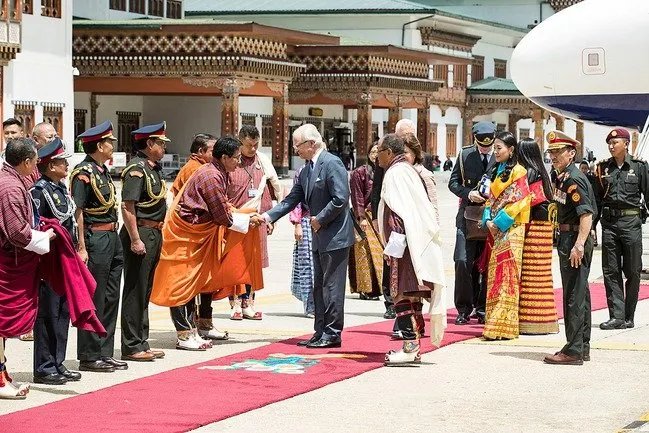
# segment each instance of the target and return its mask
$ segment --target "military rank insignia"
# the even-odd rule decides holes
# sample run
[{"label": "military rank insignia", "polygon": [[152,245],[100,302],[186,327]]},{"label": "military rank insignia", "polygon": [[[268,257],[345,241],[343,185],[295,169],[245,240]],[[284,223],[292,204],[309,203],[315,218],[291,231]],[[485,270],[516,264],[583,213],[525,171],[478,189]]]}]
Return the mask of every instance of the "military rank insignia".
[{"label": "military rank insignia", "polygon": [[578,192],[574,192],[571,197],[573,201],[573,202],[578,203],[580,201],[581,197],[579,193]]},{"label": "military rank insignia", "polygon": [[567,193],[569,194],[576,190],[578,185],[574,184],[572,185],[567,189]]}]

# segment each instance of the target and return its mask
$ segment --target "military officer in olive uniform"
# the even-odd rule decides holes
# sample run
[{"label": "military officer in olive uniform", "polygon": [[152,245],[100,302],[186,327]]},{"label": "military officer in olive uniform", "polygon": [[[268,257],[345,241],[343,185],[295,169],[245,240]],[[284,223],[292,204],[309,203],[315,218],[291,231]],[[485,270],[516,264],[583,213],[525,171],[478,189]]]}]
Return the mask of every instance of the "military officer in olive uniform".
[{"label": "military officer in olive uniform", "polygon": [[107,336],[103,338],[94,333],[78,329],[77,356],[81,371],[110,372],[128,369],[127,363],[114,359],[114,339],[118,312],[121,277],[123,266],[123,253],[117,230],[118,226],[117,205],[114,182],[105,164],[112,157],[117,138],[113,136],[113,124],[107,121],[80,134],[76,141],[81,143],[87,156],[71,173],[71,190],[77,209],[76,218],[80,233],[79,244],[79,253],[87,265],[97,284],[93,299],[98,318],[106,329]]},{"label": "military officer in olive uniform", "polygon": [[489,172],[495,163],[493,144],[496,128],[492,122],[480,121],[473,126],[473,144],[463,148],[459,154],[448,183],[449,188],[461,201],[456,218],[456,241],[454,254],[455,268],[455,305],[458,312],[455,324],[464,325],[470,321],[470,315],[475,308],[479,323],[484,323],[486,299],[486,277],[481,275],[475,264],[485,246],[485,240],[466,240],[467,233],[466,222],[464,215],[467,206],[479,206],[485,202],[485,198],[476,190],[483,175]]},{"label": "military officer in olive uniform", "polygon": [[149,332],[148,308],[154,273],[159,260],[162,243],[162,227],[167,209],[166,197],[167,193],[166,183],[162,176],[162,168],[159,162],[165,154],[166,143],[170,141],[166,136],[166,122],[145,126],[132,132],[135,155],[122,173],[122,212],[124,224],[120,234],[125,256],[121,322],[122,330],[122,360],[147,361],[164,357],[164,352],[151,349],[148,342]]},{"label": "military officer in olive uniform", "polygon": [[[70,321],[69,307],[66,298],[58,295],[42,280],[39,289],[39,299],[37,317],[34,327],[34,382],[52,385],[60,385],[70,381],[77,381],[81,379],[81,374],[67,369],[62,363],[65,359]],[[77,228],[74,217],[75,206],[65,185],[62,181],[67,175],[69,165],[66,158],[72,156],[65,149],[59,137],[38,151],[39,162],[38,167],[41,177],[30,190],[34,204],[39,216],[58,220],[69,232],[75,245],[77,244]]]},{"label": "military officer in olive uniform", "polygon": [[[595,197],[601,212],[602,240],[602,267],[610,319],[600,324],[600,328],[604,330],[634,328],[634,312],[637,306],[642,263],[642,208],[649,194],[649,174],[646,162],[632,157],[628,151],[630,135],[627,130],[619,128],[611,131],[606,138],[612,157],[598,164],[594,181]],[[627,282],[623,288],[623,273]]]},{"label": "military officer in olive uniform", "polygon": [[557,247],[563,291],[563,303],[565,327],[567,343],[559,352],[545,357],[544,362],[550,364],[573,365],[582,365],[584,361],[590,361],[591,306],[588,282],[593,249],[593,241],[590,235],[593,219],[597,211],[594,194],[590,182],[574,163],[578,142],[559,131],[552,131],[547,134],[548,151],[557,174],[554,184],[554,199],[557,210],[557,217],[559,232]]}]

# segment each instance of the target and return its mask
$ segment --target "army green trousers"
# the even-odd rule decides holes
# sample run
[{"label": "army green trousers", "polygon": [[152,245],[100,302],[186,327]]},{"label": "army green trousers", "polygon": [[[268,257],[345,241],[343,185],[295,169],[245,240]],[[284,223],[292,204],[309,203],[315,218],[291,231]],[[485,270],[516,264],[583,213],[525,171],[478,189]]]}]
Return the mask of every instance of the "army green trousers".
[{"label": "army green trousers", "polygon": [[[602,264],[604,281],[610,318],[633,321],[638,299],[642,266],[642,229],[640,215],[627,215],[608,220],[602,217]],[[627,282],[623,285],[623,274]]]},{"label": "army green trousers", "polygon": [[159,260],[162,246],[162,232],[156,229],[145,227],[138,227],[139,236],[146,248],[146,255],[137,255],[131,251],[131,239],[126,229],[122,228],[120,235],[124,252],[124,283],[122,297],[121,325],[122,331],[122,355],[130,355],[150,349],[148,342],[149,334],[149,323],[148,308],[152,287],[155,269]]},{"label": "army green trousers", "polygon": [[578,268],[572,267],[570,261],[570,252],[574,245],[577,238],[578,232],[561,232],[559,236],[557,246],[563,290],[563,310],[567,343],[560,351],[572,357],[581,357],[590,351],[591,323],[591,302],[588,281],[593,250],[593,242],[591,237],[589,236],[584,247],[584,254],[581,264]]}]

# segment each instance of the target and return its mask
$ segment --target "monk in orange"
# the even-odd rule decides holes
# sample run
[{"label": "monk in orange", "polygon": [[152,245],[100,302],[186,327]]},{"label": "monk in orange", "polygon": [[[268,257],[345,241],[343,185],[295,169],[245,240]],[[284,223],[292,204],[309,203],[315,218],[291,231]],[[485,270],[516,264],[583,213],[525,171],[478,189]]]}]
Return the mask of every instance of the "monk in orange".
[{"label": "monk in orange", "polygon": [[259,230],[248,231],[249,226],[257,226],[259,220],[250,218],[257,215],[250,211],[234,209],[226,199],[227,173],[233,171],[240,163],[240,140],[227,136],[216,140],[212,153],[212,161],[200,166],[181,188],[167,217],[163,230],[163,243],[160,261],[156,270],[150,302],[163,306],[180,307],[176,312],[185,314],[177,320],[184,321],[190,329],[178,337],[177,349],[204,350],[203,344],[192,330],[192,322],[186,306],[200,293],[211,293],[217,299],[239,294],[239,284],[250,284],[257,288],[264,287],[261,271],[261,259]]}]

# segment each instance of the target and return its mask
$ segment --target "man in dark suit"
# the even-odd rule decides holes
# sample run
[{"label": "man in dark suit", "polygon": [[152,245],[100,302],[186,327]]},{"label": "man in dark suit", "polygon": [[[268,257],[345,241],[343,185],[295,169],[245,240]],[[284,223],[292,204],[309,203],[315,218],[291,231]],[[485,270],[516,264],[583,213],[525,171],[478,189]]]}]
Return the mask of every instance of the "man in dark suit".
[{"label": "man in dark suit", "polygon": [[464,213],[467,206],[479,206],[485,202],[485,198],[478,192],[477,188],[483,175],[490,172],[495,162],[495,157],[492,149],[495,133],[495,125],[491,122],[482,121],[475,124],[472,130],[475,144],[463,148],[459,154],[449,180],[449,190],[461,199],[459,208],[456,218],[456,242],[454,254],[455,268],[455,303],[458,314],[454,324],[463,325],[468,323],[474,308],[480,324],[484,324],[486,297],[486,276],[480,274],[476,265],[477,260],[481,255],[485,246],[485,240],[466,240],[467,231]]},{"label": "man in dark suit", "polygon": [[314,274],[315,333],[311,339],[300,342],[298,345],[314,348],[340,347],[344,316],[344,304],[347,266],[350,246],[354,244],[353,223],[350,208],[350,192],[347,172],[341,160],[326,151],[320,134],[314,125],[306,124],[298,128],[292,135],[294,149],[307,163],[291,191],[283,201],[262,216],[268,222],[274,222],[291,211],[300,203],[306,204],[310,209],[313,238],[312,242]]}]

